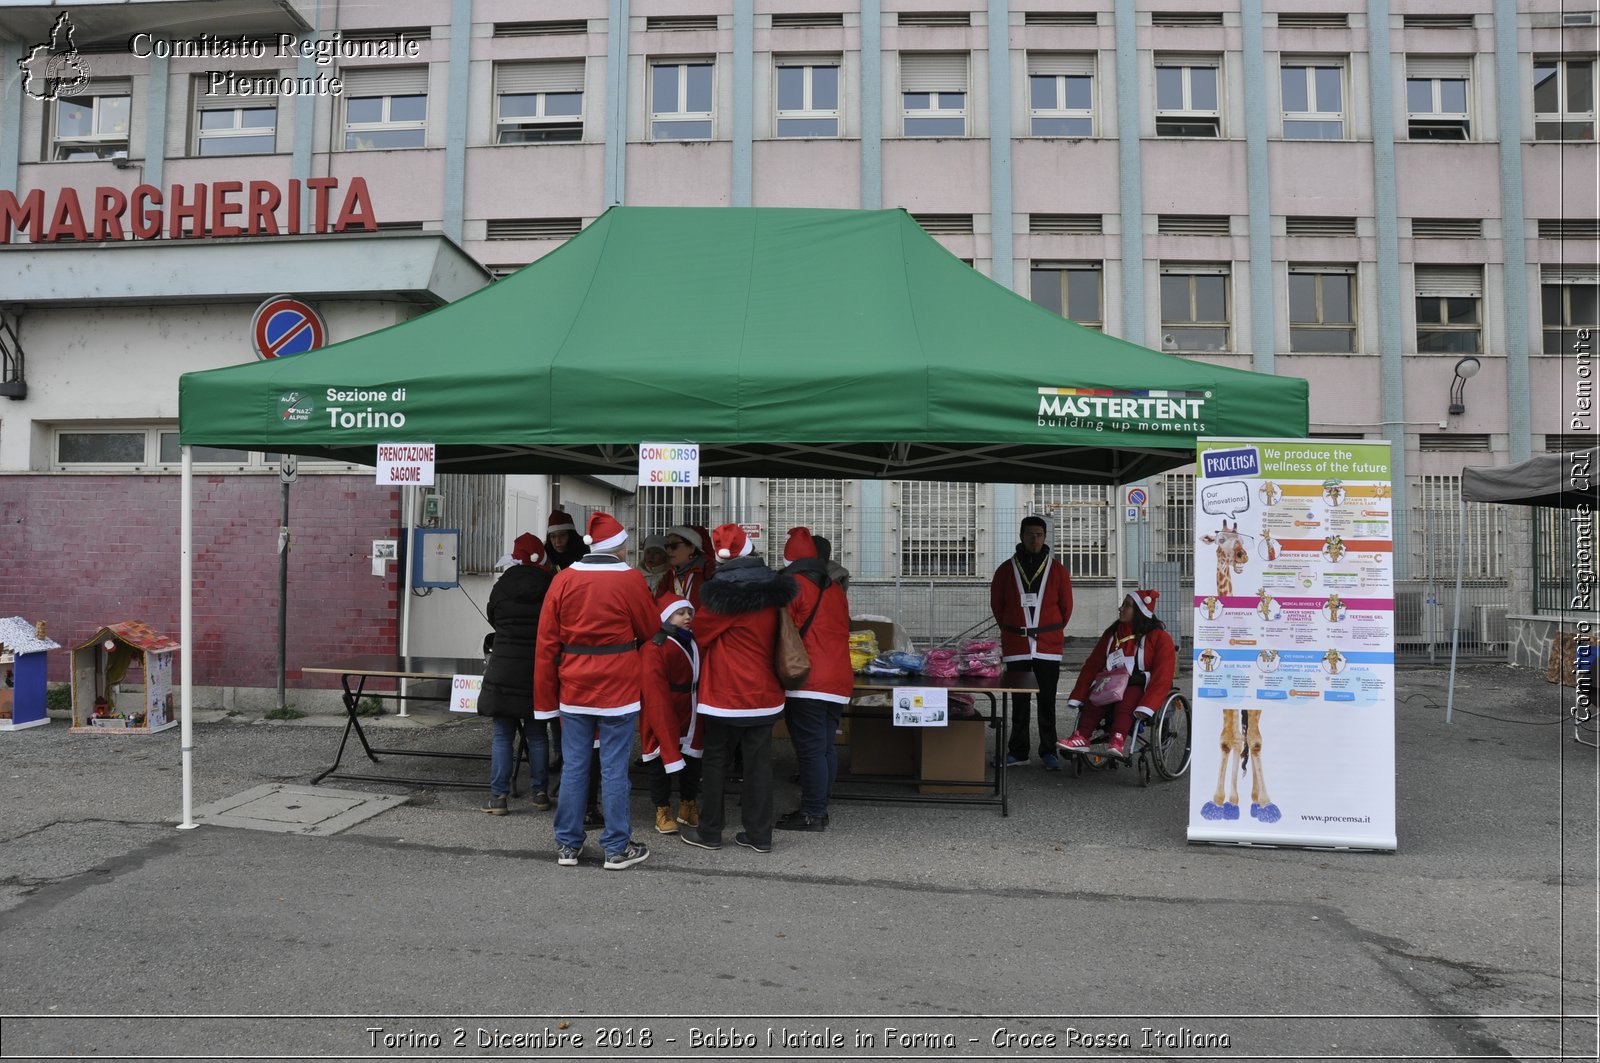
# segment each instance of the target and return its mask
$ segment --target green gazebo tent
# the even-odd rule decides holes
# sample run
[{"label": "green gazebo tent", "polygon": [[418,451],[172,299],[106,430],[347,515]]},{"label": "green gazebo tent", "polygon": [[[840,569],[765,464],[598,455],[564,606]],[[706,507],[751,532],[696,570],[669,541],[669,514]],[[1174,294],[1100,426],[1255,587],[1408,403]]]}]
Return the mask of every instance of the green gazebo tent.
[{"label": "green gazebo tent", "polygon": [[616,207],[553,253],[495,285],[414,320],[301,356],[187,374],[180,381],[180,443],[315,455],[371,464],[379,442],[433,442],[442,472],[631,472],[641,441],[696,441],[704,474],[1124,483],[1191,461],[1197,435],[1304,437],[1307,425],[1307,383],[1157,353],[1072,324],[984,278],[940,247],[903,211]]}]

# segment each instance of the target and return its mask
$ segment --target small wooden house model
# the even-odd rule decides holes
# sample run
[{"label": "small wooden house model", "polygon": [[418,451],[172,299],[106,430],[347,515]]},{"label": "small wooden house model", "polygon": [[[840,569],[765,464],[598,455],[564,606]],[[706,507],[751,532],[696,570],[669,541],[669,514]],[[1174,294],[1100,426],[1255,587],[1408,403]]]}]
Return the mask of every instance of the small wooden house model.
[{"label": "small wooden house model", "polygon": [[17,616],[0,619],[0,731],[21,729],[48,724],[46,651],[60,648],[60,644],[46,637],[43,622],[34,623]]},{"label": "small wooden house model", "polygon": [[143,621],[125,621],[100,628],[93,637],[74,648],[72,660],[72,732],[102,734],[152,734],[178,725],[173,684],[173,654],[181,648],[178,642],[156,631]]}]

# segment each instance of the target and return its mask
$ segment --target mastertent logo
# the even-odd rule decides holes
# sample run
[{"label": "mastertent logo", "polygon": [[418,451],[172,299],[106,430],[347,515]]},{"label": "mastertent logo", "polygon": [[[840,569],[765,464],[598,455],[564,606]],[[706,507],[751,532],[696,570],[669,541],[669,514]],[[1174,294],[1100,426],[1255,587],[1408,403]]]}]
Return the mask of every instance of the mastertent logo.
[{"label": "mastertent logo", "polygon": [[22,76],[22,89],[29,97],[42,101],[53,101],[81,94],[90,83],[89,67],[74,45],[74,29],[68,12],[63,12],[53,24],[49,41],[32,46],[26,56],[18,61]]}]

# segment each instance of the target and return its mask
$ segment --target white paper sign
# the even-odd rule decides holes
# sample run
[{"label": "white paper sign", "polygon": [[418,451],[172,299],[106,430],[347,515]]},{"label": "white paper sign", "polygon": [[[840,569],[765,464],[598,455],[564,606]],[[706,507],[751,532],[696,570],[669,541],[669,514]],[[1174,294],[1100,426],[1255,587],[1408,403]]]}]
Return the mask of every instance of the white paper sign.
[{"label": "white paper sign", "polygon": [[694,487],[700,484],[699,473],[700,453],[698,445],[693,443],[645,442],[639,446],[639,486],[668,487]]},{"label": "white paper sign", "polygon": [[377,468],[376,481],[378,485],[393,486],[432,486],[434,482],[435,443],[379,443],[377,447]]},{"label": "white paper sign", "polygon": [[944,727],[948,725],[948,690],[941,688],[900,687],[893,690],[893,725],[908,727]]},{"label": "white paper sign", "polygon": [[449,709],[453,712],[476,713],[483,680],[481,676],[456,674],[452,677]]}]

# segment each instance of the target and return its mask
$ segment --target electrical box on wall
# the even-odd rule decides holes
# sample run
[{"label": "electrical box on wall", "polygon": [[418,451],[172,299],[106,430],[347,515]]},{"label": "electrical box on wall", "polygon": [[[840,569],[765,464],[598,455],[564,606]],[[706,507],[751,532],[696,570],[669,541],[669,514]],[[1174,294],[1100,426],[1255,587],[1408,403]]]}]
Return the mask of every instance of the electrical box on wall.
[{"label": "electrical box on wall", "polygon": [[443,495],[437,492],[429,492],[423,496],[423,520],[438,521],[443,515],[444,501]]},{"label": "electrical box on wall", "polygon": [[459,529],[420,529],[413,530],[411,559],[412,569],[412,586],[417,587],[458,587]]}]

